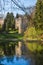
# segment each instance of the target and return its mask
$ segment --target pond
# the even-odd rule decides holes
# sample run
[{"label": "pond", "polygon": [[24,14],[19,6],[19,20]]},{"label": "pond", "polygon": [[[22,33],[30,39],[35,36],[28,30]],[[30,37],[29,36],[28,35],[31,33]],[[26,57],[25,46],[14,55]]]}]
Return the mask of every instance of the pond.
[{"label": "pond", "polygon": [[31,60],[29,60],[31,59],[27,60],[22,57],[19,57],[14,56],[10,57],[6,57],[0,58],[0,64],[3,65],[30,65]]},{"label": "pond", "polygon": [[[38,53],[41,49],[42,51],[43,48],[42,44],[40,46],[39,42],[26,42],[22,41],[23,42],[19,41],[13,42],[15,41],[11,42],[12,41],[0,41],[0,65],[35,65],[35,59],[36,59],[40,58],[37,56],[41,54],[37,53],[39,54],[35,53],[37,52],[36,50],[38,50]],[[40,57],[43,57],[42,55],[43,55],[43,52],[42,54]],[[34,51],[34,55],[33,53]],[[40,42],[41,43],[43,42]],[[35,52],[35,51],[36,51],[36,52]]]}]

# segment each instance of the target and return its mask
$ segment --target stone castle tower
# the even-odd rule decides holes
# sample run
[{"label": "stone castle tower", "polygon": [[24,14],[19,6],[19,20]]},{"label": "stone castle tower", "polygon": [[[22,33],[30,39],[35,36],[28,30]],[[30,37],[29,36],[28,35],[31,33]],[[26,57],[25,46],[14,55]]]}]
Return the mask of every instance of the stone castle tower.
[{"label": "stone castle tower", "polygon": [[15,29],[18,29],[18,33],[20,34],[24,32],[26,29],[28,25],[28,20],[26,16],[19,16],[19,17],[15,19]]},{"label": "stone castle tower", "polygon": [[15,29],[18,29],[18,32],[19,34],[22,33],[22,18],[20,17],[18,18],[16,18],[15,23]]}]

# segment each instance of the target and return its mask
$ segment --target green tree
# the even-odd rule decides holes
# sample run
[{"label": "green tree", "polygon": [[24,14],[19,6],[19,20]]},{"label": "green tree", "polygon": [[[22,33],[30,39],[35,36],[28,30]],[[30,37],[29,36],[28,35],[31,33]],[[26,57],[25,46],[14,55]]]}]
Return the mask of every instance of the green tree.
[{"label": "green tree", "polygon": [[13,13],[10,13],[8,12],[5,19],[4,18],[4,23],[3,28],[4,30],[9,31],[10,27],[11,29],[15,29],[15,21]]},{"label": "green tree", "polygon": [[17,12],[16,17],[17,18],[19,18],[19,14]]},{"label": "green tree", "polygon": [[40,29],[43,30],[43,0],[37,0],[35,12],[34,24],[36,28],[36,29]]},{"label": "green tree", "polygon": [[2,25],[0,23],[0,34],[2,31]]},{"label": "green tree", "polygon": [[13,31],[15,28],[15,19],[13,13],[10,13],[11,20],[10,18],[11,22],[11,27]]}]

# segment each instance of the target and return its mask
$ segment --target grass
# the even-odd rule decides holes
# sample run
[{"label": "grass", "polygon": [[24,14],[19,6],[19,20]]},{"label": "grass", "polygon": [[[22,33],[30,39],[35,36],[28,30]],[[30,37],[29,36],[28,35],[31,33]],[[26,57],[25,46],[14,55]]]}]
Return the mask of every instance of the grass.
[{"label": "grass", "polygon": [[12,39],[13,38],[22,39],[22,35],[17,33],[9,33],[5,34],[0,34],[0,39],[10,39],[8,38]]},{"label": "grass", "polygon": [[13,31],[11,30],[10,29],[9,33],[17,33],[19,31],[17,30]]}]

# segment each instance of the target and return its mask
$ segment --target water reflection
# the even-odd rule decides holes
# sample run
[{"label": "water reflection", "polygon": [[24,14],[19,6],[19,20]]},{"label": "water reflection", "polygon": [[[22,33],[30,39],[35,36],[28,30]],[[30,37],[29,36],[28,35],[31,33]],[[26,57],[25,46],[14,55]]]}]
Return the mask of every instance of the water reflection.
[{"label": "water reflection", "polygon": [[22,48],[21,50],[22,46],[21,44],[23,43],[19,42],[1,42],[0,45],[0,65],[30,65],[30,60],[29,59],[25,59],[23,55],[22,57]]},{"label": "water reflection", "polygon": [[14,57],[3,57],[3,60],[0,61],[1,62],[0,65],[2,64],[3,65],[30,65],[31,60],[30,62],[30,60],[26,60],[22,57],[19,57],[18,60],[16,56],[12,56]]},{"label": "water reflection", "polygon": [[[35,64],[40,62],[42,58],[43,61],[43,45],[40,43],[42,42],[38,43],[40,42],[35,43],[37,42],[23,42],[20,41],[18,42],[19,41],[15,42],[6,41],[8,42],[4,41],[5,42],[1,41],[0,44],[0,65],[35,65]],[[43,65],[42,63],[41,65]],[[40,52],[40,50],[41,50],[41,51]],[[40,58],[40,59],[39,60],[39,58]],[[38,65],[39,65],[39,64],[38,63]]]},{"label": "water reflection", "polygon": [[3,56],[4,55],[8,56],[13,55],[15,55],[15,46],[16,46],[18,42],[4,42],[6,43],[1,42],[0,47],[0,57],[2,55]]}]

